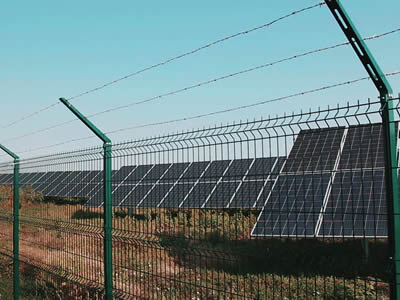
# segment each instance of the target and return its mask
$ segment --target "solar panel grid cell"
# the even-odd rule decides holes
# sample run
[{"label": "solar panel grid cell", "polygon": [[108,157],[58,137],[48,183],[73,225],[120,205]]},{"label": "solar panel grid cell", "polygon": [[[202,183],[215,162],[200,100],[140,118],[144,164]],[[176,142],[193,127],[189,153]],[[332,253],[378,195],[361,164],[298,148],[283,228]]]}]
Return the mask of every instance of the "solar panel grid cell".
[{"label": "solar panel grid cell", "polygon": [[158,207],[173,208],[178,208],[190,191],[194,186],[195,183],[185,183],[182,182],[175,184],[166,197],[162,200],[158,206]]},{"label": "solar panel grid cell", "polygon": [[323,174],[288,175],[280,177],[276,183],[269,199],[263,209],[260,215],[252,234],[255,235],[282,236],[313,236],[321,210],[326,191],[330,178],[330,172]]},{"label": "solar panel grid cell", "polygon": [[156,208],[159,204],[169,191],[172,188],[173,184],[169,184],[167,183],[165,184],[156,184],[143,200],[140,204],[139,207],[150,207]]},{"label": "solar panel grid cell", "polygon": [[264,183],[263,181],[243,181],[239,189],[236,193],[231,202],[229,206],[231,208],[246,208],[253,207],[257,200],[261,190],[262,190]]},{"label": "solar panel grid cell", "polygon": [[232,197],[236,191],[238,187],[240,182],[238,181],[234,182],[236,181],[225,182],[221,181],[216,187],[205,204],[204,208],[205,207],[210,208],[225,208],[229,204]]},{"label": "solar panel grid cell", "polygon": [[345,128],[337,128],[335,129],[329,128],[327,129],[321,129],[301,130],[291,151],[283,171],[285,173],[299,173],[319,171],[328,171],[332,170],[335,164]]},{"label": "solar panel grid cell", "polygon": [[180,207],[189,208],[201,208],[206,201],[210,195],[212,191],[216,186],[216,183],[204,182],[198,182],[190,192],[184,201],[180,206]]},{"label": "solar panel grid cell", "polygon": [[387,220],[386,195],[384,181],[384,170],[372,170],[354,171],[348,171],[340,172],[336,174],[330,197],[325,211],[321,228],[319,232],[319,236],[366,236],[371,237],[378,236],[387,236],[387,228],[386,224]]}]

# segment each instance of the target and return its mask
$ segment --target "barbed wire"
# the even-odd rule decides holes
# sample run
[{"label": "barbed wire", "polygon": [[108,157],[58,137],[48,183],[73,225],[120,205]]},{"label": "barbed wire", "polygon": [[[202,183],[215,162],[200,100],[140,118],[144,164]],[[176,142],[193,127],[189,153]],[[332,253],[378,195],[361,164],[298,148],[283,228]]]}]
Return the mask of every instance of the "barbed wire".
[{"label": "barbed wire", "polygon": [[[268,67],[274,66],[278,64],[297,59],[310,55],[330,50],[344,46],[349,45],[349,42],[344,42],[338,44],[313,50],[298,54],[272,62],[260,65],[236,72],[232,73],[209,80],[201,82],[196,84],[159,95],[125,105],[119,106],[88,115],[85,117],[90,118],[123,109],[161,99],[165,97],[174,95],[223,80],[247,73]],[[74,122],[79,119],[75,118],[67,121],[27,133],[23,135],[4,140],[2,143],[6,143],[24,138],[60,127]],[[400,32],[400,28],[398,28],[384,33],[371,36],[364,38],[365,41],[377,39],[399,32]]]},{"label": "barbed wire", "polygon": [[31,113],[27,115],[9,123],[0,127],[3,129],[8,128],[14,125],[32,117],[50,109],[61,103],[57,102],[42,108],[42,109],[39,110]]},{"label": "barbed wire", "polygon": [[150,66],[129,74],[122,77],[106,83],[100,86],[81,93],[77,95],[67,98],[67,100],[71,100],[76,99],[83,96],[100,90],[117,83],[128,78],[130,78],[145,72],[153,69],[167,64],[171,62],[196,53],[207,48],[209,48],[218,44],[237,37],[248,34],[255,31],[268,27],[278,22],[286,19],[290,17],[312,9],[318,7],[325,5],[325,0],[317,4],[300,9],[275,19],[269,22],[250,29],[239,32],[214,41],[202,46],[184,53],[168,59],[159,63]]},{"label": "barbed wire", "polygon": [[[206,44],[202,46],[189,51],[179,55],[175,56],[153,65],[144,68],[129,74],[108,82],[103,84],[102,85],[80,93],[74,96],[67,98],[67,100],[73,100],[98,91],[115,84],[126,79],[131,78],[140,74],[151,70],[168,64],[172,62],[194,54],[203,50],[214,46],[221,43],[235,38],[241,36],[245,35],[270,26],[276,23],[284,20],[290,17],[307,11],[325,5],[324,0],[314,5],[309,6],[292,12],[277,18],[273,20],[258,26],[226,36],[215,41]],[[50,109],[55,106],[61,103],[58,102],[54,103],[11,122],[1,126],[2,129],[8,128],[30,118]]]},{"label": "barbed wire", "polygon": [[[163,125],[169,124],[201,118],[230,112],[249,108],[264,105],[269,103],[281,101],[310,94],[342,86],[354,84],[363,81],[370,80],[370,77],[363,77],[358,79],[350,80],[330,85],[326,85],[321,87],[303,91],[296,93],[272,99],[264,100],[250,104],[235,107],[217,111],[176,119],[146,124],[138,125],[133,126],[105,132],[105,134],[113,134],[125,131],[147,127]],[[22,151],[17,151],[18,154],[29,153],[45,149],[52,148],[74,142],[86,140],[91,139],[96,137],[92,135],[90,136],[76,138],[62,142]],[[400,71],[396,71],[392,72],[383,74],[388,77],[400,75]],[[398,98],[393,98],[393,100],[400,99]]]}]

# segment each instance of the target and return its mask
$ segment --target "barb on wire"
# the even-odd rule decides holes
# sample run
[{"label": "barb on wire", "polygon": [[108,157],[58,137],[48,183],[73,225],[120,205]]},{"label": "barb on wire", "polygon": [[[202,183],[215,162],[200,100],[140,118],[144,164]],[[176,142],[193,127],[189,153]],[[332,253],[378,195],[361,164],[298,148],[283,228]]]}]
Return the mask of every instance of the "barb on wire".
[{"label": "barb on wire", "polygon": [[1,126],[2,129],[8,128],[14,125],[32,117],[50,109],[55,106],[59,104],[58,102],[57,102],[42,108],[42,109],[39,110],[29,114],[16,120],[9,123]]},{"label": "barb on wire", "polygon": [[[309,51],[299,54],[295,55],[272,62],[260,65],[226,75],[199,83],[183,88],[152,97],[125,105],[120,106],[112,108],[92,114],[87,116],[89,118],[119,110],[146,103],[154,101],[159,100],[165,97],[170,96],[213,83],[247,73],[268,67],[271,67],[278,64],[297,59],[310,55],[330,50],[344,46],[348,45],[350,42],[344,42],[338,44]],[[74,118],[64,122],[38,130],[25,134],[21,136],[14,137],[3,141],[5,143],[17,140],[40,133],[72,123],[78,119]],[[400,32],[400,28],[398,28],[388,32],[364,38],[364,40],[372,40],[381,38],[394,33]]]},{"label": "barb on wire", "polygon": [[249,29],[230,35],[209,43],[202,46],[179,55],[173,57],[166,60],[142,69],[119,78],[112,81],[106,83],[102,85],[76,95],[69,98],[66,100],[71,100],[79,98],[83,96],[100,90],[117,83],[128,78],[130,78],[145,72],[153,69],[167,64],[173,61],[178,60],[185,57],[196,53],[200,51],[211,47],[218,44],[237,37],[248,34],[253,32],[270,26],[278,22],[290,17],[326,4],[322,1],[317,4],[310,6],[297,10],[266,23],[253,28]]},{"label": "barb on wire", "polygon": [[[147,67],[114,80],[111,81],[94,88],[81,93],[70,97],[66,100],[71,100],[79,98],[83,96],[103,89],[107,87],[117,83],[121,81],[135,76],[145,72],[167,64],[198,52],[216,45],[218,44],[237,37],[249,34],[250,33],[270,26],[276,23],[286,19],[290,17],[326,4],[323,0],[317,4],[300,9],[292,12],[268,22],[253,28],[249,29],[230,35],[209,43],[202,46],[179,55],[173,57],[161,62]],[[56,102],[39,110],[29,114],[21,118],[11,122],[2,126],[2,128],[8,128],[34,116],[39,114],[59,104],[59,102]]]},{"label": "barb on wire", "polygon": [[[275,102],[286,100],[292,98],[303,96],[309,94],[318,92],[342,86],[349,85],[366,80],[370,80],[370,77],[363,77],[357,79],[345,81],[344,82],[328,85],[313,89],[299,92],[294,94],[284,96],[272,99],[264,100],[250,104],[207,113],[171,120],[128,127],[106,132],[104,134],[114,134],[120,132],[141,128],[153,126],[169,124],[178,122],[191,120],[214,115],[226,113],[239,110],[245,109],[270,103]],[[63,145],[78,141],[88,140],[89,139],[94,138],[94,136],[89,136],[78,138],[73,139],[63,142],[40,147],[22,151],[18,151],[18,153],[28,153],[33,152],[44,149],[52,148]],[[400,71],[394,71],[396,72],[385,73],[384,75],[388,77],[398,75],[400,74]],[[392,100],[398,99],[397,97]]]},{"label": "barb on wire", "polygon": [[[89,118],[119,110],[146,103],[162,99],[163,98],[174,95],[194,89],[200,87],[220,81],[240,75],[261,69],[279,64],[285,62],[297,59],[313,54],[330,50],[351,44],[348,42],[344,42],[339,44],[338,44],[313,50],[302,53],[285,58],[272,62],[256,66],[243,70],[225,75],[209,80],[198,83],[182,88],[162,94],[148,98],[135,102],[128,104],[119,106],[88,115]],[[400,32],[400,28],[388,32],[364,38],[364,40],[371,40],[378,39],[385,36],[395,33]]]}]

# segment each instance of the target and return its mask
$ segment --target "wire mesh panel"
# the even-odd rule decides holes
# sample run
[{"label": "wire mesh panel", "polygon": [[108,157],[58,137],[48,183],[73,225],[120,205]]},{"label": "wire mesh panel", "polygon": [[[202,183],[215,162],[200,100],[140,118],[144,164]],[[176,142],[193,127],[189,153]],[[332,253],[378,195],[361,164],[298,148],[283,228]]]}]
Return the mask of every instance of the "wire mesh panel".
[{"label": "wire mesh panel", "polygon": [[[389,297],[389,285],[393,279],[389,263],[388,226],[389,214],[386,200],[383,137],[379,103],[368,102],[341,107],[185,132],[114,145],[112,161],[112,255],[114,298],[122,299],[384,299]],[[30,159],[21,162],[20,255],[22,277],[33,274],[36,286],[51,285],[61,298],[79,296],[94,299],[103,297],[104,283],[104,188],[103,149],[99,148]],[[12,256],[12,165],[5,164],[0,167],[0,223],[2,227],[0,251],[5,258]]]}]

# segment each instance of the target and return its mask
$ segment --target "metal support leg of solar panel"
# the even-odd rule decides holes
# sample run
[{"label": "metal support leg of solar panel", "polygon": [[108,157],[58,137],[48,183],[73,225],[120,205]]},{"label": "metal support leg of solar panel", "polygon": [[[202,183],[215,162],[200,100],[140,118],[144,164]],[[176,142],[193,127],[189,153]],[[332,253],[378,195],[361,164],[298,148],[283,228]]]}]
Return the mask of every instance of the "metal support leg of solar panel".
[{"label": "metal support leg of solar panel", "polygon": [[19,200],[19,157],[7,148],[0,144],[0,148],[14,159],[13,189],[13,299],[18,300],[20,291],[19,280],[19,205],[20,207]]},{"label": "metal support leg of solar panel", "polygon": [[381,104],[384,139],[385,169],[385,179],[388,215],[388,234],[392,261],[394,273],[394,282],[391,282],[391,299],[400,299],[400,218],[398,182],[397,161],[397,134],[395,128],[394,117],[391,96],[392,90],[382,71],[352,22],[339,0],[327,0],[326,3],[336,20],[348,39],[350,43],[375,85],[379,92]]},{"label": "metal support leg of solar panel", "polygon": [[112,263],[112,186],[111,178],[112,176],[112,159],[111,155],[112,147],[111,140],[104,134],[89,120],[82,114],[68,101],[64,98],[60,98],[59,100],[80,120],[98,137],[102,140],[104,151],[104,173],[104,186],[103,190],[104,196],[104,271],[105,299],[109,300],[113,300],[113,286]]}]

